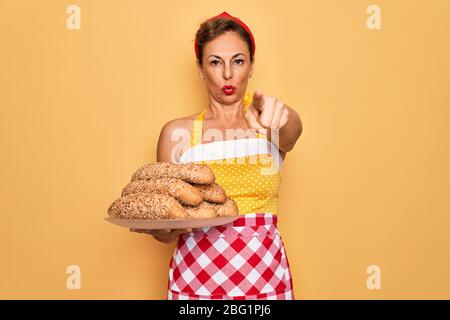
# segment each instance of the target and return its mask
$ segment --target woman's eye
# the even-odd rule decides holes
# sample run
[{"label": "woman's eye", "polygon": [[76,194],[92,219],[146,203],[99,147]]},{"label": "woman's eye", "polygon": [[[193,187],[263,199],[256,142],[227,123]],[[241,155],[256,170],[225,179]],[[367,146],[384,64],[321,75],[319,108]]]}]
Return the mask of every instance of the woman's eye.
[{"label": "woman's eye", "polygon": [[[239,65],[243,64],[244,62],[244,60],[242,59],[238,59],[234,60],[235,63]],[[214,61],[211,61],[211,65],[212,65],[216,66],[220,64],[220,61],[216,60],[212,60]]]}]

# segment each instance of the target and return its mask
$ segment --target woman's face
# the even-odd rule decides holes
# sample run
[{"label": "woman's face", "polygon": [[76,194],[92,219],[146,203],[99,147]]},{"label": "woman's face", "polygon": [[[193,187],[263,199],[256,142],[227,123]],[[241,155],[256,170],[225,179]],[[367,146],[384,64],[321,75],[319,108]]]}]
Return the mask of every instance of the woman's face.
[{"label": "woman's face", "polygon": [[[250,53],[247,43],[235,32],[229,31],[209,42],[203,47],[203,66],[198,65],[199,72],[204,75],[204,80],[206,84],[209,95],[216,101],[222,104],[231,104],[244,98],[249,77],[253,70],[254,63],[250,62]],[[235,88],[225,89],[224,86],[232,86]]]}]

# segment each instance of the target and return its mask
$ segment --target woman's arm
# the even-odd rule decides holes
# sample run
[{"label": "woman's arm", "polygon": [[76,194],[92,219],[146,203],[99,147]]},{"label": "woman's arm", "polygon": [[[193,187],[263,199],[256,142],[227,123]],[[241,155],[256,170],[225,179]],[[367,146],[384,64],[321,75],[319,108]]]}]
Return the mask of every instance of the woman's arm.
[{"label": "woman's arm", "polygon": [[288,111],[288,120],[286,124],[279,131],[279,148],[282,153],[286,153],[293,149],[297,140],[300,136],[302,132],[302,123],[299,114],[295,110],[290,107],[286,105],[285,106]]},{"label": "woman's arm", "polygon": [[185,128],[187,125],[186,120],[180,119],[175,119],[165,124],[162,129],[160,133],[157,148],[157,161],[169,162],[173,163],[177,163],[183,151],[188,147],[190,140],[190,136],[191,132]]}]

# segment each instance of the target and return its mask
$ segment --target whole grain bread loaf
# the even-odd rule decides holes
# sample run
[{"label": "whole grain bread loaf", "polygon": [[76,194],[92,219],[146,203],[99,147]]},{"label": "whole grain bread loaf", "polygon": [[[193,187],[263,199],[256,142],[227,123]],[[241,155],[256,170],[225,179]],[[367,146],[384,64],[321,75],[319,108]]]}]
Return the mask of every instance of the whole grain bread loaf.
[{"label": "whole grain bread loaf", "polygon": [[108,210],[108,214],[113,218],[130,219],[184,219],[189,217],[186,210],[176,199],[169,195],[154,193],[136,193],[134,194],[129,194],[121,197],[112,203]]},{"label": "whole grain bread loaf", "polygon": [[208,166],[199,164],[178,164],[167,162],[155,162],[150,164],[146,164],[137,170],[133,175],[131,181],[161,178],[167,177],[168,178],[176,178],[190,183],[201,184],[210,184],[215,182],[215,176],[212,170]]}]

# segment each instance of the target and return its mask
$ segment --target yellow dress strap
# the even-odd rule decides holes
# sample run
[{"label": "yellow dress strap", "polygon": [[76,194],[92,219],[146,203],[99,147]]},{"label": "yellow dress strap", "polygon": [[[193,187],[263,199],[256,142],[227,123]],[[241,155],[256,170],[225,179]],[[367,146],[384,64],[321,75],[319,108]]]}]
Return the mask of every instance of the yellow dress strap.
[{"label": "yellow dress strap", "polygon": [[252,95],[250,93],[246,93],[246,94],[244,98],[244,111],[246,112],[251,104],[252,100]]},{"label": "yellow dress strap", "polygon": [[[246,93],[244,100],[244,112],[245,114],[248,110],[252,102],[252,95],[250,93]],[[256,133],[256,137],[258,138],[262,138],[267,139],[267,136],[265,134],[259,133],[257,130]]]},{"label": "yellow dress strap", "polygon": [[207,110],[205,109],[200,113],[194,121],[193,129],[191,135],[191,147],[201,144],[202,138],[202,127],[204,116]]}]

